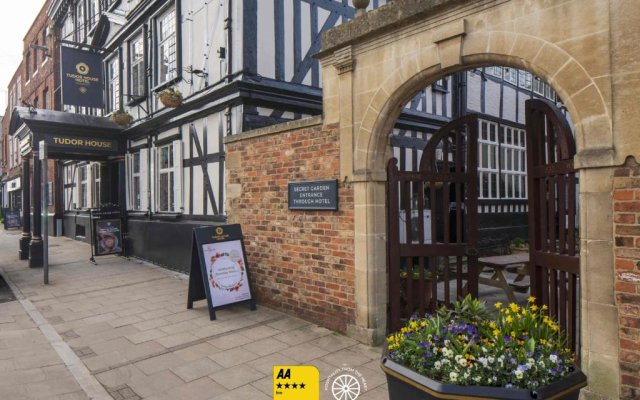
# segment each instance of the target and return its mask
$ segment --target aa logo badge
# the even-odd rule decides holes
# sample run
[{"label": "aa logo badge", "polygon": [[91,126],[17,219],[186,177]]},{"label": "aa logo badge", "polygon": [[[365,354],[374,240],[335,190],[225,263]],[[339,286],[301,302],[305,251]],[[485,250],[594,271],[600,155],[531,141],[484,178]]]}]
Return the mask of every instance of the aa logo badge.
[{"label": "aa logo badge", "polygon": [[320,400],[319,389],[320,378],[318,369],[314,366],[274,366],[273,373],[273,400]]}]

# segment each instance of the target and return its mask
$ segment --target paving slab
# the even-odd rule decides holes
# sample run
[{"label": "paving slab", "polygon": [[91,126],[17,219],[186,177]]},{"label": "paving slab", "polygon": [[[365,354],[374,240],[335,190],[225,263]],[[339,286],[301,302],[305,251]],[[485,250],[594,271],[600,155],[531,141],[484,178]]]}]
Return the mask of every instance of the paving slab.
[{"label": "paving slab", "polygon": [[87,244],[61,237],[50,237],[50,285],[43,285],[42,269],[30,269],[27,262],[17,259],[19,232],[0,231],[0,275],[4,277],[17,300],[0,303],[0,399],[97,400],[267,399],[272,397],[272,373],[274,365],[316,365],[321,375],[321,399],[332,399],[331,394],[324,390],[324,383],[331,374],[345,366],[359,369],[368,383],[368,392],[361,395],[363,399],[386,399],[386,383],[377,363],[381,351],[311,323],[260,305],[256,312],[240,306],[217,311],[217,321],[210,321],[206,302],[197,302],[192,310],[186,310],[188,279],[186,275],[134,259],[111,256],[97,258],[97,266],[89,262],[90,248]]}]

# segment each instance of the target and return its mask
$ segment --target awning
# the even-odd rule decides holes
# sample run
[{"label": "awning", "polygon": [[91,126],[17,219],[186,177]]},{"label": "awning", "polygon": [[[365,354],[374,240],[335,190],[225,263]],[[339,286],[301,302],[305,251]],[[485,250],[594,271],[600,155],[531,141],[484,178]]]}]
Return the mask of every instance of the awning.
[{"label": "awning", "polygon": [[40,141],[44,140],[47,145],[49,158],[66,159],[104,159],[110,156],[124,155],[126,151],[126,134],[122,133],[122,128],[108,118],[65,112],[19,107],[15,107],[11,115],[9,133],[14,136],[17,132],[21,142],[30,135],[29,146],[33,149],[37,149]]}]

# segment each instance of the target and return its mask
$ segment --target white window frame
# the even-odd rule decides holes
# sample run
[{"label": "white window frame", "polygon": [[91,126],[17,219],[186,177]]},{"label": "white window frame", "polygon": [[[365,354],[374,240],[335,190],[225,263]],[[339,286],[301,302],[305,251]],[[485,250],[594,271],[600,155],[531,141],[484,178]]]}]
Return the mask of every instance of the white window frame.
[{"label": "white window frame", "polygon": [[527,171],[526,148],[526,130],[503,125],[504,139],[501,144],[502,184],[502,194],[504,199],[518,199],[520,200],[527,199]]},{"label": "white window frame", "polygon": [[[173,142],[159,146],[154,149],[155,157],[155,212],[164,213],[181,213],[183,210],[183,203],[182,199],[183,195],[182,180],[183,169],[182,140],[175,140]],[[160,193],[161,183],[163,175],[166,175],[169,183],[169,188],[166,194],[168,197],[165,199],[161,198],[162,194]],[[165,149],[169,154],[171,162],[166,165],[161,165],[162,153]]]},{"label": "white window frame", "polygon": [[504,67],[503,77],[504,81],[505,81],[516,86],[518,85],[518,69],[510,67]]},{"label": "white window frame", "polygon": [[[142,32],[129,41],[129,57],[130,73],[129,82],[131,95],[142,97],[146,96],[146,71],[144,38]],[[134,79],[137,75],[138,85],[134,84]]]},{"label": "white window frame", "polygon": [[[500,172],[498,159],[499,153],[499,126],[496,122],[479,119],[478,158],[478,189],[479,199],[500,199]],[[483,183],[486,179],[487,184],[486,191]]]},{"label": "white window frame", "polygon": [[485,72],[490,75],[500,78],[504,77],[503,76],[503,68],[500,66],[490,66],[492,67],[487,67],[485,68]]},{"label": "white window frame", "polygon": [[[158,85],[168,82],[178,77],[178,50],[177,35],[176,12],[175,7],[171,7],[156,18],[156,31],[157,42],[155,47],[156,55],[156,62],[155,69]],[[163,54],[168,54],[166,66],[163,71]]]},{"label": "white window frame", "polygon": [[527,90],[531,90],[532,88],[532,74],[526,71],[521,70],[520,69],[519,74],[518,86]]},{"label": "white window frame", "polygon": [[545,88],[546,84],[543,80],[538,77],[533,78],[532,86],[533,92],[542,96],[546,95],[545,94]]},{"label": "white window frame", "polygon": [[101,179],[100,163],[91,163],[91,170],[92,198],[91,200],[92,208],[100,208],[100,197],[101,191],[100,187]]},{"label": "white window frame", "polygon": [[89,202],[89,194],[88,192],[90,187],[89,183],[88,170],[88,164],[78,165],[78,200],[77,209],[87,209]]},{"label": "white window frame", "polygon": [[107,69],[108,105],[108,111],[111,112],[118,110],[121,106],[120,97],[120,72],[119,59],[117,56],[107,60]]},{"label": "white window frame", "polygon": [[[129,210],[140,211],[148,211],[148,149],[140,149],[139,152],[127,154],[126,158],[128,183],[127,186],[127,207]],[[138,184],[138,198],[136,198],[136,177]],[[136,172],[135,163],[138,162],[138,171]]]}]

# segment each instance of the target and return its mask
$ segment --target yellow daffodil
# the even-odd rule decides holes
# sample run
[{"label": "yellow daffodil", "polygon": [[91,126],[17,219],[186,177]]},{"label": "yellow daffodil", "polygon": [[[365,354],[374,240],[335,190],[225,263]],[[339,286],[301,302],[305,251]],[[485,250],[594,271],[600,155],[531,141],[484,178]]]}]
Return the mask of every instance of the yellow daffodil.
[{"label": "yellow daffodil", "polygon": [[498,309],[500,309],[502,305],[502,303],[501,302],[497,302],[493,305]]},{"label": "yellow daffodil", "polygon": [[536,297],[535,296],[532,296],[528,297],[527,301],[530,303],[534,303],[536,299]]}]

